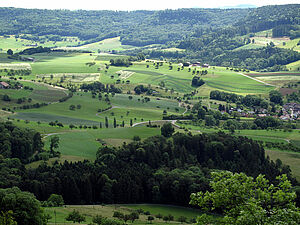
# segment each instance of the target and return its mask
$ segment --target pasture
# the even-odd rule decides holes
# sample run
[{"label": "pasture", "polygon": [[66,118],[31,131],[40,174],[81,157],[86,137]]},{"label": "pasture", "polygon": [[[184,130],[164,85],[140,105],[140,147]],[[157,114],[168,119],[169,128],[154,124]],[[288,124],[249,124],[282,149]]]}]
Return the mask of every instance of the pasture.
[{"label": "pasture", "polygon": [[292,152],[281,151],[273,150],[266,150],[266,154],[269,156],[271,160],[276,161],[276,159],[280,159],[283,163],[284,164],[289,165],[292,172],[292,173],[299,182],[300,180],[300,153]]},{"label": "pasture", "polygon": [[24,49],[39,46],[56,48],[54,47],[63,47],[76,45],[81,42],[78,38],[74,37],[64,37],[62,41],[51,41],[47,40],[45,36],[40,36],[41,40],[42,41],[36,41],[19,38],[14,37],[16,36],[10,35],[11,36],[7,37],[0,36],[0,48],[5,54],[8,49],[12,49],[14,52],[18,52],[24,50]]},{"label": "pasture", "polygon": [[[130,126],[129,123],[132,118],[133,123],[137,122],[162,119],[164,109],[168,112],[166,113],[179,114],[183,113],[185,109],[179,106],[177,100],[159,99],[151,97],[149,102],[145,101],[144,97],[133,95],[131,100],[127,94],[116,94],[114,97],[110,96],[111,105],[104,101],[104,95],[101,101],[97,98],[92,98],[92,93],[76,92],[73,97],[65,102],[51,104],[47,106],[38,109],[18,110],[18,114],[13,116],[15,118],[25,120],[34,121],[49,122],[58,120],[60,122],[64,124],[85,125],[90,126],[94,125],[99,126],[100,121],[104,127],[105,117],[107,117],[109,122],[109,126],[112,127],[114,118],[116,118],[119,127],[124,120],[125,126]],[[70,110],[71,105],[75,106],[75,110]]]},{"label": "pasture", "polygon": [[[45,213],[49,213],[52,217],[48,222],[52,224],[55,223],[59,225],[67,223],[73,223],[70,221],[66,221],[65,218],[68,214],[74,210],[77,210],[86,217],[86,225],[92,221],[92,217],[96,215],[101,215],[108,218],[113,219],[113,214],[116,210],[125,214],[129,214],[133,211],[137,209],[142,209],[149,212],[155,218],[152,222],[152,224],[165,224],[166,222],[161,219],[156,218],[155,215],[160,214],[166,216],[170,214],[174,216],[174,221],[167,222],[170,224],[184,224],[177,221],[180,216],[185,216],[189,222],[190,219],[194,219],[198,216],[201,215],[201,211],[190,208],[182,207],[167,205],[143,204],[131,205],[127,205],[118,204],[114,205],[69,205],[61,207],[50,207],[44,208]],[[139,219],[132,224],[145,224],[150,223],[147,221],[148,215],[139,214]]]},{"label": "pasture", "polygon": [[[1,106],[13,109],[15,107],[19,107],[23,105],[31,105],[37,103],[53,103],[66,96],[68,92],[66,90],[53,87],[52,86],[41,83],[37,83],[29,81],[23,81],[19,80],[18,82],[22,84],[23,86],[28,88],[24,88],[18,89],[0,89],[0,94],[1,98],[4,94],[8,95],[11,100],[11,101],[8,102],[0,100],[1,102]],[[16,101],[20,98],[26,98],[25,102],[19,103]],[[27,100],[31,98],[31,101]],[[31,88],[34,90],[27,89]],[[14,81],[11,82],[14,83]]]},{"label": "pasture", "polygon": [[[158,128],[136,127],[128,128],[108,128],[96,129],[76,129],[72,131],[68,130],[68,132],[60,131],[57,135],[60,139],[59,151],[65,156],[75,156],[79,157],[83,159],[96,160],[96,153],[103,143],[114,146],[119,146],[125,142],[127,143],[132,142],[134,136],[138,136],[143,139],[160,134],[160,129]],[[50,136],[45,136],[45,148],[49,151],[49,146]]]}]

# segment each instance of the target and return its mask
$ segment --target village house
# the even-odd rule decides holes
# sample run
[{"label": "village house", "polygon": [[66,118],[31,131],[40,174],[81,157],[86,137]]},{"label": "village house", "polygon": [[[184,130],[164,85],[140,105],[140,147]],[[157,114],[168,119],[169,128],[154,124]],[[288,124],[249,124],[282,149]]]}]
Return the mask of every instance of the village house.
[{"label": "village house", "polygon": [[9,84],[5,82],[0,82],[0,89],[5,89],[9,88]]},{"label": "village house", "polygon": [[283,113],[282,117],[292,119],[298,119],[296,118],[300,117],[300,104],[296,103],[285,103],[287,104],[283,105],[282,111]]}]

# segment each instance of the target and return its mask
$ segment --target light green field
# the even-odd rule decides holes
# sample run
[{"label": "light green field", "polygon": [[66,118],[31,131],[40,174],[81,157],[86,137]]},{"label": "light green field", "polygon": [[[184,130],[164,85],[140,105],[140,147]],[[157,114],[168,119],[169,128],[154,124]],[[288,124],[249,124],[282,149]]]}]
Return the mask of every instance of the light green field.
[{"label": "light green field", "polygon": [[[71,222],[65,221],[65,217],[74,210],[77,210],[87,218],[85,223],[89,223],[92,221],[92,217],[96,215],[101,215],[113,219],[113,212],[117,211],[121,212],[125,214],[129,214],[135,209],[141,208],[150,212],[153,217],[159,213],[164,216],[170,214],[174,216],[174,220],[177,220],[179,216],[184,216],[188,218],[188,220],[192,218],[196,218],[197,216],[201,215],[201,212],[197,210],[189,208],[173,206],[165,205],[142,204],[140,205],[102,205],[104,206],[98,205],[79,205],[77,206],[73,205],[69,205],[62,207],[44,208],[45,213],[49,214],[53,217],[49,221],[49,223],[54,224],[56,219],[56,224],[59,225],[66,223],[73,223]],[[145,224],[149,223],[147,220],[148,216],[140,214],[139,219],[132,224]],[[156,219],[151,224],[167,224],[162,219]],[[167,223],[169,224],[183,224],[175,221],[172,221]],[[54,212],[56,213],[56,218],[55,216]]]},{"label": "light green field", "polygon": [[289,64],[288,63],[287,68],[291,71],[299,71],[300,69],[300,60],[297,61]]},{"label": "light green field", "polygon": [[[133,95],[131,100],[128,99],[129,95],[121,94],[117,94],[113,97],[109,97],[111,101],[112,107],[109,111],[98,112],[98,109],[106,109],[110,106],[104,101],[105,97],[100,101],[96,98],[92,98],[91,93],[77,92],[72,98],[65,102],[52,104],[38,109],[19,110],[17,115],[12,116],[17,119],[33,121],[48,122],[57,120],[63,124],[88,125],[95,125],[99,126],[100,121],[104,127],[105,117],[108,117],[110,127],[112,127],[114,118],[116,118],[117,122],[120,125],[124,120],[125,126],[129,126],[130,119],[132,119],[133,123],[151,120],[158,120],[162,119],[164,109],[168,112],[166,113],[179,114],[183,113],[185,109],[178,106],[178,101],[163,99],[158,100],[155,98],[151,97],[149,102],[143,102],[143,97]],[[81,105],[80,109],[71,110],[69,109],[70,105]]]},{"label": "light green field", "polygon": [[251,44],[244,45],[238,48],[234,49],[234,51],[242,50],[251,49],[256,49],[264,47],[263,46],[258,44],[254,44],[250,43]]},{"label": "light green field", "polygon": [[[96,160],[96,153],[103,143],[112,146],[121,146],[124,142],[128,143],[132,142],[134,136],[138,136],[143,139],[160,134],[160,128],[148,128],[144,126],[142,127],[113,128],[91,129],[73,129],[73,130],[62,128],[50,128],[48,132],[50,132],[49,135],[44,136],[45,144],[45,149],[49,150],[50,139],[53,135],[58,136],[60,140],[59,147],[57,150],[61,152],[63,158],[55,158],[49,161],[57,160],[61,162],[65,160],[82,160],[86,159],[91,160]],[[29,165],[32,166],[36,166],[42,162],[40,161]],[[39,125],[41,130],[42,125]],[[36,126],[34,123],[32,127]]]},{"label": "light green field", "polygon": [[271,42],[272,42],[276,45],[274,46],[282,46],[284,41],[285,43],[286,41],[286,43],[290,41],[290,39],[288,38],[272,38],[271,36],[267,37],[257,36],[249,39],[251,39],[251,42],[254,38],[255,42],[254,44],[262,46],[265,46]]},{"label": "light green field", "polygon": [[[290,71],[288,72],[283,72],[265,73],[251,73],[251,75],[250,76],[273,85],[280,86],[281,86],[292,81],[296,81],[296,82],[300,80],[300,75],[299,71]],[[296,64],[293,65],[296,66]]]},{"label": "light green field", "polygon": [[30,70],[32,69],[30,64],[28,63],[12,63],[14,64],[8,63],[0,63],[0,70],[5,70],[3,69],[12,70]]},{"label": "light green field", "polygon": [[300,153],[290,152],[279,151],[273,150],[266,150],[266,154],[274,161],[276,161],[276,159],[280,159],[283,163],[290,166],[292,173],[295,176],[298,181],[300,181]]},{"label": "light green field", "polygon": [[62,53],[52,53],[48,54],[42,53],[32,55],[38,60],[32,64],[31,62],[32,72],[33,75],[47,74],[62,73],[98,73],[97,65],[89,66],[85,63],[94,62],[95,56],[90,56],[90,54],[84,53],[86,54],[74,53]]},{"label": "light green field", "polygon": [[8,49],[12,49],[14,52],[18,52],[23,50],[27,48],[30,48],[38,46],[49,47],[63,47],[76,45],[80,42],[78,38],[74,37],[63,37],[67,40],[62,41],[58,41],[56,42],[52,41],[38,42],[33,41],[19,38],[15,38],[12,34],[9,38],[6,38],[2,36],[0,36],[0,49],[2,49],[2,52],[6,52]]},{"label": "light green field", "polygon": [[[125,71],[134,72],[127,80],[132,84],[144,83],[145,84],[157,85],[163,81],[168,89],[173,89],[178,92],[185,93],[194,90],[195,88],[191,86],[191,81],[194,75],[185,68],[179,71],[177,70],[178,66],[174,64],[172,70],[169,69],[169,65],[166,63],[157,69],[151,64],[153,63],[135,63],[134,66],[128,67],[110,67],[107,73],[103,74],[100,78],[100,81],[104,83],[109,83],[118,79],[117,72],[121,70]],[[201,76],[210,90],[216,89],[243,94],[249,94],[266,93],[273,89],[273,87],[268,86],[231,71],[221,67],[216,67],[208,69],[208,75]],[[210,91],[203,91],[201,86],[198,91],[206,94]],[[147,64],[149,65],[149,68],[145,68]],[[112,74],[115,78],[111,79]],[[205,70],[199,68],[196,70]]]},{"label": "light green field", "polygon": [[285,44],[282,43],[277,46],[277,47],[289,49],[293,49],[295,51],[300,51],[300,45],[296,45],[299,43],[300,39],[300,38],[295,38],[297,39],[290,40],[286,42],[285,43]]},{"label": "light green field", "polygon": [[113,50],[118,51],[126,50],[135,48],[134,46],[126,45],[122,45],[120,41],[120,37],[116,37],[114,38],[106,39],[102,41],[90,44],[84,45],[78,48],[86,50],[88,50],[96,52],[99,50],[102,52],[111,51]]},{"label": "light green field", "polygon": [[[20,83],[25,87],[26,86],[34,89],[32,91],[27,89],[27,90],[23,88],[21,89],[0,89],[0,97],[1,99],[2,95],[7,95],[11,98],[11,102],[7,102],[0,100],[0,105],[3,107],[7,107],[12,109],[14,107],[19,107],[23,105],[31,105],[37,103],[48,103],[55,102],[62,98],[66,96],[68,92],[64,90],[56,88],[51,87],[51,86],[40,83],[36,83],[28,81],[17,81]],[[19,104],[18,104],[16,100],[20,98],[30,98],[33,100],[30,102],[26,101],[26,102]]]},{"label": "light green field", "polygon": [[[217,66],[215,70],[211,69],[209,75],[207,75],[203,76],[204,80],[208,86],[217,89],[228,92],[232,92],[244,95],[247,94],[252,94],[267,93],[271,90],[275,88],[274,87],[268,86],[254,80],[248,78],[238,73],[230,71],[231,70],[226,70]],[[200,89],[201,91],[201,86]]]}]

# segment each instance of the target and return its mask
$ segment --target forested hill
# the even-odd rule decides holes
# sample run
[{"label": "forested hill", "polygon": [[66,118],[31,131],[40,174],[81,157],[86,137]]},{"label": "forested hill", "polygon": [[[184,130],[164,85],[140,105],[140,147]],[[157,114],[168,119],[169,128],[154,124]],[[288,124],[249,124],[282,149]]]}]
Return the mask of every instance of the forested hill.
[{"label": "forested hill", "polygon": [[235,24],[235,26],[240,26],[244,27],[249,32],[257,32],[274,28],[281,25],[300,25],[300,4],[291,4],[289,5],[281,5],[265,6],[250,10],[246,17],[242,18],[240,21]]},{"label": "forested hill", "polygon": [[9,8],[0,8],[0,35],[12,35],[31,34],[37,36],[46,35],[75,36],[83,40],[95,41],[110,37],[121,36],[121,40],[123,44],[130,44],[139,46],[151,44],[160,44],[183,39],[187,36],[215,28],[231,25],[244,17],[250,9],[184,9],[156,11],[134,11],[130,12],[122,11],[91,11],[79,10],[75,11],[65,10],[51,10],[31,9]]},{"label": "forested hill", "polygon": [[75,10],[77,11],[63,10],[23,9],[17,8],[0,8],[0,35],[13,35],[30,34],[36,36],[46,35],[75,36],[83,40],[95,41],[110,37],[121,36],[122,44],[129,44],[138,46],[142,46],[150,44],[164,44],[169,42],[181,40],[187,37],[199,37],[203,35],[217,30],[220,28],[230,28],[227,32],[244,34],[269,29],[282,25],[295,25],[300,24],[300,4],[290,5],[268,6],[253,9],[185,9],[153,11],[108,11],[110,10],[95,11]]}]

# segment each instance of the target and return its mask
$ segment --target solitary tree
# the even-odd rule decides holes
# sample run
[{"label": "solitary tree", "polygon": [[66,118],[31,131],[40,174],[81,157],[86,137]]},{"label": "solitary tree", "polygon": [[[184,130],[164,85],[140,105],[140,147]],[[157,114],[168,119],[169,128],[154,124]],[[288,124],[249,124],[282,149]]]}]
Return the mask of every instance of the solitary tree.
[{"label": "solitary tree", "polygon": [[13,55],[13,51],[10,49],[7,50],[7,55]]},{"label": "solitary tree", "polygon": [[116,118],[114,116],[114,128],[116,128],[117,127]]},{"label": "solitary tree", "polygon": [[105,117],[105,126],[107,129],[109,125],[108,124],[108,119],[109,118]]}]

